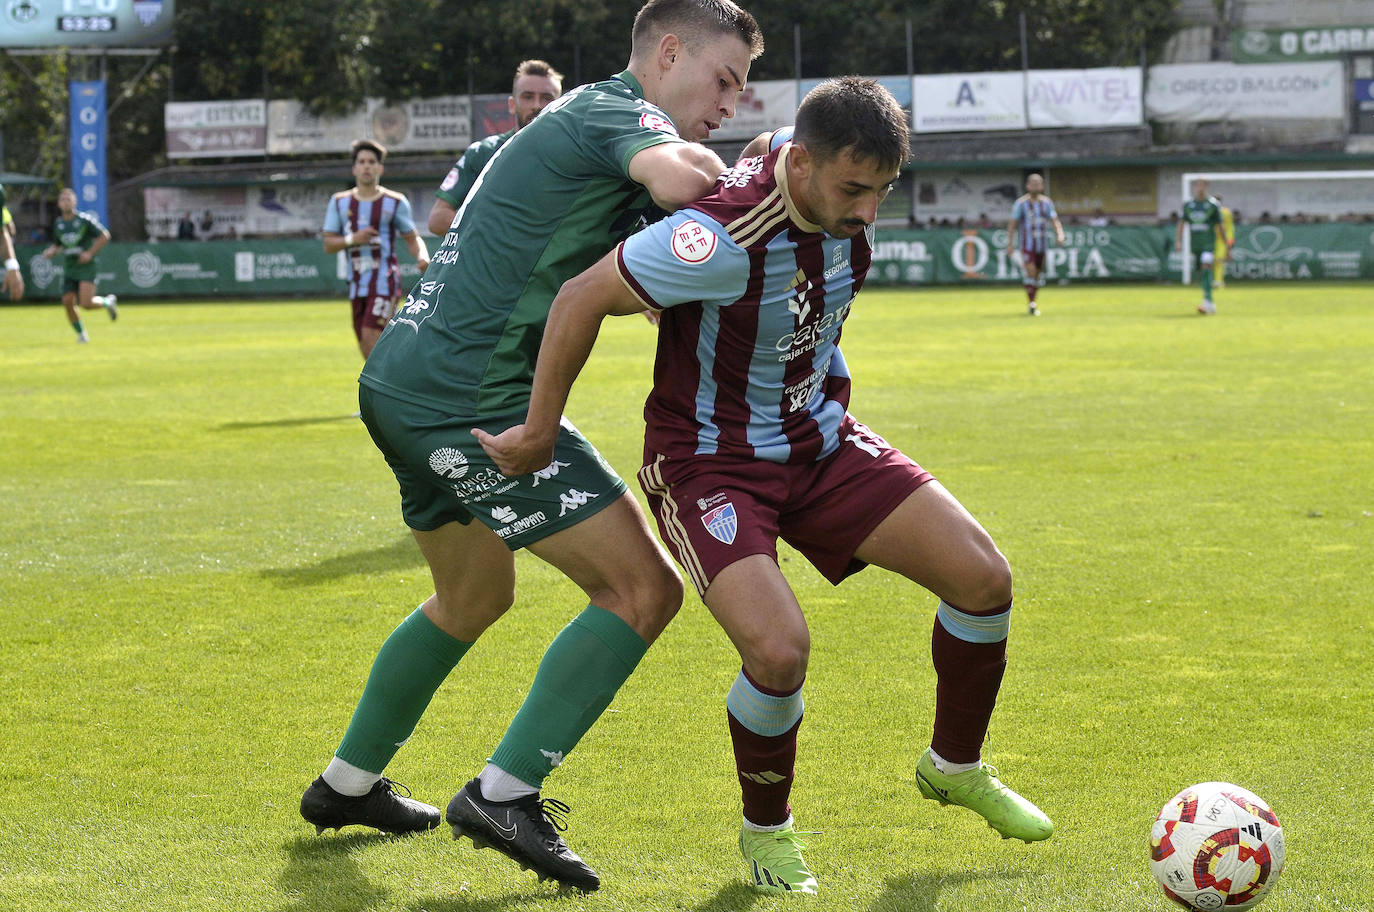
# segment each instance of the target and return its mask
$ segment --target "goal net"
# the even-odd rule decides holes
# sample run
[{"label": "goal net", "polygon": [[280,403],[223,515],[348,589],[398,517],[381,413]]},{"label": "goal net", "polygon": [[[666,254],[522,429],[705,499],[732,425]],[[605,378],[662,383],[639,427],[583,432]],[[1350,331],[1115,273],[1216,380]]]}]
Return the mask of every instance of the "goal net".
[{"label": "goal net", "polygon": [[[1187,172],[1182,175],[1180,201],[1192,199],[1194,180],[1207,179],[1209,196],[1220,197],[1224,204],[1248,223],[1252,224],[1271,218],[1276,221],[1290,214],[1321,221],[1374,217],[1374,170],[1336,170],[1284,171],[1254,172]],[[1183,285],[1190,283],[1193,266],[1190,231],[1184,227],[1181,246]]]}]

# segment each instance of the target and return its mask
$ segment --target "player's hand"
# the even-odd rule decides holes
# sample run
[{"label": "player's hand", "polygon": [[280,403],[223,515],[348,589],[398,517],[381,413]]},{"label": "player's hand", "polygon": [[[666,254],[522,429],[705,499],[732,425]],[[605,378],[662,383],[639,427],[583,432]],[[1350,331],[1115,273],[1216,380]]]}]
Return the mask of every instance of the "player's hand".
[{"label": "player's hand", "polygon": [[418,257],[416,261],[419,271],[423,274],[427,269],[430,262],[427,257]]},{"label": "player's hand", "polygon": [[653,309],[646,309],[643,313],[646,320],[652,325],[656,327],[660,324],[661,312]]},{"label": "player's hand", "polygon": [[1011,261],[1019,268],[1023,266],[1023,256],[1020,250],[1016,249],[1011,251],[1010,256]]},{"label": "player's hand", "polygon": [[78,262],[82,264],[89,264],[92,260],[92,254],[88,251],[84,251],[78,255]]},{"label": "player's hand", "polygon": [[532,473],[548,466],[553,462],[555,438],[546,440],[536,435],[524,424],[518,424],[497,435],[492,435],[479,428],[473,428],[471,432],[504,476],[510,478]]},{"label": "player's hand", "polygon": [[360,246],[370,244],[373,240],[379,236],[378,228],[371,226],[360,229],[352,233],[354,246]]},{"label": "player's hand", "polygon": [[22,276],[19,270],[4,270],[3,283],[0,287],[2,287],[12,301],[17,301],[21,299],[24,293],[24,284]]}]

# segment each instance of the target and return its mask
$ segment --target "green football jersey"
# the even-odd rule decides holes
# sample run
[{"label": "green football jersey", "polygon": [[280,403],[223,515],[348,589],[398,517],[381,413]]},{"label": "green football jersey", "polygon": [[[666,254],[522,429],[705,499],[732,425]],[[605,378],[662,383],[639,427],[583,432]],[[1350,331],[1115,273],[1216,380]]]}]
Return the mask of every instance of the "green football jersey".
[{"label": "green football jersey", "polygon": [[495,153],[497,149],[514,135],[516,131],[514,128],[499,134],[494,134],[471,144],[455,163],[434,195],[456,209],[461,206],[482,170]]},{"label": "green football jersey", "polygon": [[106,230],[94,213],[76,211],[70,219],[59,216],[53,226],[53,235],[54,243],[61,247],[65,258],[63,264],[66,278],[74,278],[87,273],[94,274],[94,262],[83,264],[78,261],[78,256],[91,247]]},{"label": "green football jersey", "polygon": [[1220,208],[1215,200],[1211,197],[1201,201],[1191,197],[1183,206],[1182,216],[1190,233],[1189,242],[1190,249],[1193,254],[1214,249],[1216,242],[1216,226],[1221,225],[1221,215]]},{"label": "green football jersey", "polygon": [[509,416],[527,408],[534,368],[551,301],[563,283],[586,269],[657,211],[647,190],[628,176],[629,162],[636,153],[662,142],[682,142],[667,113],[646,100],[636,79],[626,72],[605,81],[576,88],[553,103],[497,151],[470,194],[457,222],[432,255],[429,267],[390,322],[366,362],[359,381],[382,393],[460,416]]}]

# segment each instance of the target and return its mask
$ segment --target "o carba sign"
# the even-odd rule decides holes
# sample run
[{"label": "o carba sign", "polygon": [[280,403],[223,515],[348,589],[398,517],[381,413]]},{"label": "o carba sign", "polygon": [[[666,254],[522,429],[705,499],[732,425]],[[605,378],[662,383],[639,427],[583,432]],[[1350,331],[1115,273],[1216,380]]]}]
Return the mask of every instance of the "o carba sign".
[{"label": "o carba sign", "polygon": [[1374,51],[1374,23],[1360,26],[1325,26],[1295,29],[1243,29],[1232,33],[1233,62],[1244,63],[1319,60],[1338,58],[1347,52]]}]

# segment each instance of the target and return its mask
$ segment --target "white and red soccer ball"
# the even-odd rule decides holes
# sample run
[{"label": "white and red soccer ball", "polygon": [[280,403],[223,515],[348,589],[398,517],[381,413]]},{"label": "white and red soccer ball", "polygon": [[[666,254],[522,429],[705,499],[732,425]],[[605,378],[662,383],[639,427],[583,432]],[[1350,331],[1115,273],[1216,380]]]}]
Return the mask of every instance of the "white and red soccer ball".
[{"label": "white and red soccer ball", "polygon": [[1261,798],[1246,789],[1228,783],[1208,782],[1186,788],[1164,805],[1152,827],[1150,869],[1167,896],[1184,907],[1202,912],[1240,912],[1251,908],[1262,900],[1284,867],[1284,834],[1275,813]]}]

